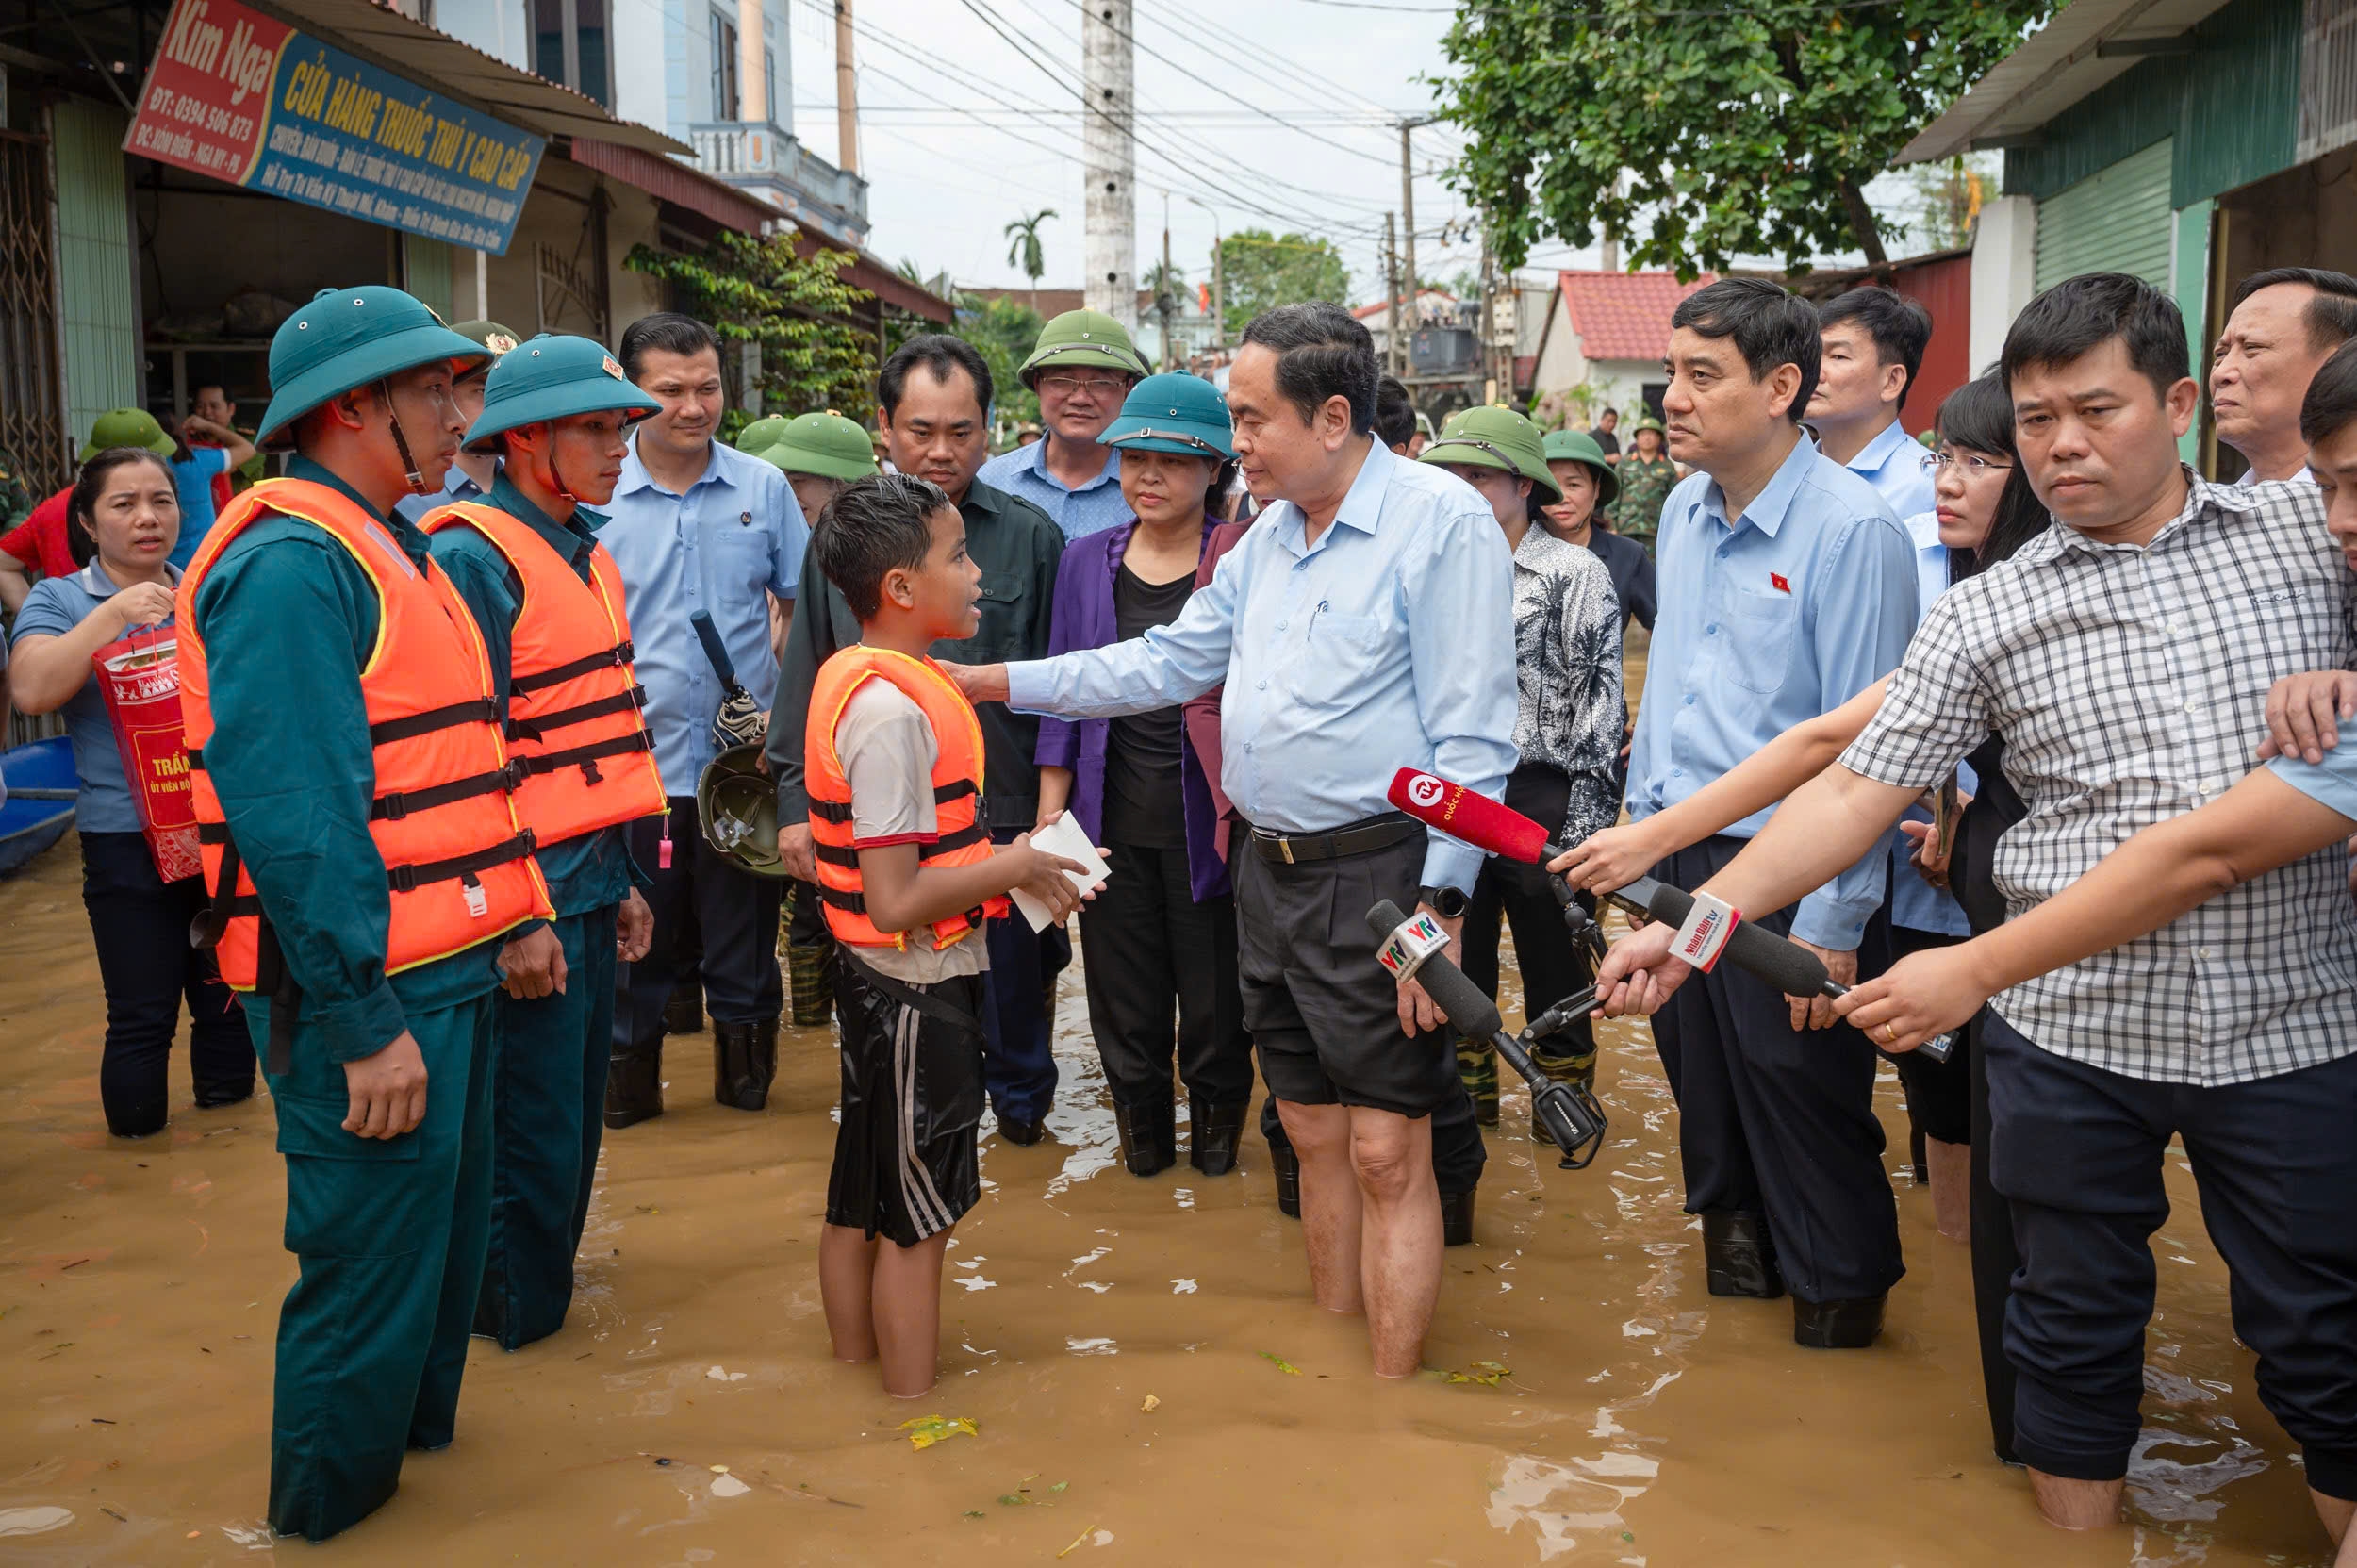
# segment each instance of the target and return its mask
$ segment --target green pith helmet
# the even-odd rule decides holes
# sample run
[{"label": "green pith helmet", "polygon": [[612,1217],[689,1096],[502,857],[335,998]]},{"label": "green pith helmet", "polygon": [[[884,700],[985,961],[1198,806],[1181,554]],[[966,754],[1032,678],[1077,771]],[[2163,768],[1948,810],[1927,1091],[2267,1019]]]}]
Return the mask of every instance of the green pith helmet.
[{"label": "green pith helmet", "polygon": [[748,428],[740,438],[739,449],[784,470],[846,481],[877,476],[880,472],[868,433],[855,421],[832,410],[776,420],[776,429],[763,432],[761,441],[754,440],[756,429],[773,422],[766,419]]},{"label": "green pith helmet", "polygon": [[697,788],[698,817],[701,831],[713,850],[754,875],[782,880],[789,875],[778,852],[776,782],[761,768],[762,744],[756,743],[734,746],[718,752],[700,776]]},{"label": "green pith helmet", "polygon": [[1661,435],[1666,449],[1666,428],[1661,419],[1648,408],[1639,416],[1630,428],[1631,437],[1640,432],[1650,430]]},{"label": "green pith helmet", "polygon": [[1548,433],[1544,437],[1543,453],[1548,463],[1568,460],[1581,463],[1591,470],[1598,488],[1596,506],[1599,510],[1610,507],[1618,497],[1619,484],[1614,470],[1606,460],[1600,447],[1587,432],[1567,429]]},{"label": "green pith helmet", "polygon": [[277,448],[291,444],[290,427],[298,418],[342,393],[425,365],[448,362],[455,371],[489,356],[485,347],[449,329],[424,305],[407,293],[387,286],[365,286],[347,289],[324,289],[276,330],[269,356],[269,373],[273,395],[257,431],[256,445]]},{"label": "green pith helmet", "polygon": [[1035,389],[1039,375],[1047,369],[1100,368],[1144,378],[1148,372],[1128,332],[1108,314],[1084,309],[1066,312],[1049,321],[1044,327],[1031,353],[1020,368],[1019,376],[1025,387]]},{"label": "green pith helmet", "polygon": [[738,451],[749,455],[759,456],[782,436],[789,421],[784,415],[763,417],[750,421],[740,430],[733,444]]},{"label": "green pith helmet", "polygon": [[1501,406],[1476,406],[1450,417],[1438,438],[1418,457],[1422,463],[1492,467],[1530,479],[1543,503],[1551,503],[1561,500],[1560,490],[1545,464],[1543,445],[1539,431],[1524,417]]},{"label": "green pith helmet", "polygon": [[1436,433],[1428,415],[1419,411],[1415,417],[1416,431],[1424,437],[1427,443],[1436,438]]},{"label": "green pith helmet", "polygon": [[165,432],[154,416],[142,408],[118,408],[94,418],[89,438],[80,450],[80,460],[87,461],[101,452],[124,446],[141,449],[169,459],[178,451],[177,443]]},{"label": "green pith helmet", "polygon": [[499,435],[514,428],[585,414],[617,410],[635,420],[659,412],[661,404],[627,380],[618,362],[600,344],[585,338],[541,334],[498,358],[486,380],[484,408],[465,436],[467,449],[480,454],[500,452]]},{"label": "green pith helmet", "polygon": [[452,330],[478,344],[489,355],[489,359],[469,368],[459,375],[458,379],[487,374],[492,365],[519,344],[519,335],[503,324],[486,318],[453,323]]},{"label": "green pith helmet", "polygon": [[1217,463],[1233,459],[1232,421],[1223,397],[1210,382],[1187,372],[1171,372],[1147,377],[1130,389],[1117,417],[1098,437],[1100,443],[1126,451],[1142,450],[1208,457]]}]

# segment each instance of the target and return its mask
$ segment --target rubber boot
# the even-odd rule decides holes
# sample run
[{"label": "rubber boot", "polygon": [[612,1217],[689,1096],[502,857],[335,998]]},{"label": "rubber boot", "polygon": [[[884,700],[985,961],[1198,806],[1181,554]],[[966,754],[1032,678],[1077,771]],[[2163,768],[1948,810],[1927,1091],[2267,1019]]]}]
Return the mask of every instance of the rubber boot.
[{"label": "rubber boot", "polygon": [[1474,1240],[1474,1221],[1476,1191],[1470,1191],[1441,1195],[1444,1246],[1453,1247],[1471,1244]]},{"label": "rubber boot", "polygon": [[1836,1349],[1869,1347],[1880,1336],[1887,1296],[1880,1294],[1869,1297],[1815,1302],[1794,1297],[1794,1342],[1803,1347]]},{"label": "rubber boot", "polygon": [[1219,1103],[1191,1095],[1190,1165],[1209,1177],[1228,1174],[1236,1165],[1243,1127],[1250,1107],[1248,1100]]},{"label": "rubber boot", "polygon": [[714,1023],[716,1080],[715,1098],[719,1105],[749,1112],[763,1111],[776,1070],[778,1022],[775,1017],[748,1024]]},{"label": "rubber boot", "polygon": [[1476,1121],[1481,1126],[1493,1128],[1499,1126],[1499,1070],[1495,1048],[1488,1042],[1475,1042],[1459,1036],[1456,1046],[1459,1075],[1475,1105]]},{"label": "rubber boot", "polygon": [[1270,1141],[1270,1150],[1275,1177],[1277,1201],[1280,1212],[1288,1217],[1298,1219],[1301,1213],[1300,1180],[1300,1166],[1297,1155],[1289,1142]]},{"label": "rubber boot", "polygon": [[1131,1174],[1143,1177],[1154,1176],[1177,1164],[1175,1115],[1175,1102],[1168,1098],[1142,1105],[1114,1105],[1117,1133],[1124,1165]]},{"label": "rubber boot", "polygon": [[624,1129],[663,1114],[662,1080],[662,1043],[660,1039],[639,1046],[616,1048],[611,1052],[605,1099],[604,1123],[609,1130]]},{"label": "rubber boot", "polygon": [[700,980],[692,980],[677,984],[668,999],[664,1013],[664,1029],[667,1035],[693,1034],[701,1032],[705,1026],[703,994]]},{"label": "rubber boot", "polygon": [[1715,1296],[1772,1299],[1785,1295],[1785,1286],[1776,1263],[1772,1239],[1764,1214],[1744,1212],[1714,1212],[1702,1214],[1708,1294]]}]

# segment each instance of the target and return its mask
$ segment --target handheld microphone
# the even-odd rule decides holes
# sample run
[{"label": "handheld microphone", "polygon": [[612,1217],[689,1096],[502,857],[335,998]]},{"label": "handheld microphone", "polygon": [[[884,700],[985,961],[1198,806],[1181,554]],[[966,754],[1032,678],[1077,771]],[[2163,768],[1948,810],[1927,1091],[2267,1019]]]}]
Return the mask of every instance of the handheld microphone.
[{"label": "handheld microphone", "polygon": [[1493,800],[1421,769],[1400,768],[1388,790],[1388,800],[1397,809],[1433,828],[1500,857],[1523,864],[1541,864],[1560,852],[1539,823]]},{"label": "handheld microphone", "polygon": [[1562,1153],[1561,1168],[1583,1168],[1594,1160],[1607,1127],[1603,1112],[1591,1096],[1546,1079],[1516,1037],[1507,1032],[1495,1003],[1451,962],[1438,941],[1426,942],[1409,930],[1415,923],[1388,900],[1376,902],[1366,919],[1396,979],[1415,978],[1457,1031],[1469,1037],[1491,1040],[1502,1059],[1531,1086],[1533,1113],[1546,1127]]}]

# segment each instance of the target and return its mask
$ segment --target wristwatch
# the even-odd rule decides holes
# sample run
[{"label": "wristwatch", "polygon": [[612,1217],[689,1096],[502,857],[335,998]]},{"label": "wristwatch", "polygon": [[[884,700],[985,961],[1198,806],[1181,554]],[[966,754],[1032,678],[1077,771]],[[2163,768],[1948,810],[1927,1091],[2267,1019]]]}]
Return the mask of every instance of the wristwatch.
[{"label": "wristwatch", "polygon": [[1453,886],[1423,886],[1419,892],[1419,901],[1443,919],[1455,920],[1464,917],[1469,906],[1469,898],[1465,892]]}]

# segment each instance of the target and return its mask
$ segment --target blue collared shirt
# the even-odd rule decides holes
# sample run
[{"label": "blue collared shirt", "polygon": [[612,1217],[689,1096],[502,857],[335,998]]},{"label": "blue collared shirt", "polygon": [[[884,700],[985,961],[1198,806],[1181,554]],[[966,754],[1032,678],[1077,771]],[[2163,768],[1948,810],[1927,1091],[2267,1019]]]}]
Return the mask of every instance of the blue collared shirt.
[{"label": "blue collared shirt", "polygon": [[809,530],[782,470],[716,440],[703,473],[680,496],[661,487],[638,460],[635,432],[599,538],[615,560],[626,588],[637,678],[648,693],[646,712],[665,785],[678,796],[691,795],[713,752],[711,731],[724,690],[689,621],[700,608],[709,613],[742,685],[765,710],[772,702],[779,668],[770,638],[767,598],[794,599]]},{"label": "blue collared shirt", "polygon": [[1117,449],[1105,448],[1105,463],[1097,477],[1076,488],[1067,487],[1044,465],[1048,442],[1045,438],[992,458],[977,472],[979,481],[1034,503],[1057,523],[1069,540],[1130,521],[1131,515],[1119,485],[1120,454]]},{"label": "blue collared shirt", "polygon": [[[1105,718],[1171,706],[1224,683],[1222,786],[1252,824],[1298,834],[1331,831],[1390,811],[1385,794],[1398,767],[1424,767],[1495,800],[1516,762],[1517,685],[1510,555],[1487,503],[1462,480],[1372,445],[1330,526],[1309,544],[1302,512],[1288,502],[1270,506],[1172,624],[1108,647],[1009,667],[1012,706],[1070,718]],[[1471,889],[1482,852],[1435,832],[1425,857],[1424,883]]]},{"label": "blue collared shirt", "polygon": [[1844,466],[1872,487],[1889,507],[1893,517],[1904,520],[1935,509],[1935,477],[1921,466],[1928,450],[1905,432],[1895,419]]},{"label": "blue collared shirt", "polygon": [[[1749,757],[1791,726],[1834,709],[1898,665],[1917,622],[1917,569],[1913,542],[1871,485],[1821,454],[1805,434],[1766,487],[1732,523],[1718,482],[1701,471],[1680,482],[1665,503],[1656,549],[1660,600],[1631,759],[1627,810],[1640,819],[1683,800]],[[1882,845],[1799,904],[1793,935],[1831,950],[1852,950],[1883,896],[1887,846]],[[1770,816],[1765,810],[1724,830],[1737,837],[1755,834]]]},{"label": "blue collared shirt", "polygon": [[[75,827],[81,833],[138,833],[140,826],[117,740],[97,678],[91,673],[59,710],[69,729],[79,787],[74,801]],[[69,576],[43,579],[34,584],[16,618],[12,638],[19,641],[32,635],[56,636],[69,635],[120,589],[95,559]],[[166,562],[166,586],[177,587],[180,569]],[[141,627],[141,637],[157,636],[157,627]]]},{"label": "blue collared shirt", "polygon": [[449,469],[439,493],[433,496],[407,495],[396,502],[395,510],[404,520],[417,524],[430,512],[449,503],[482,499],[486,492],[454,461]]}]

